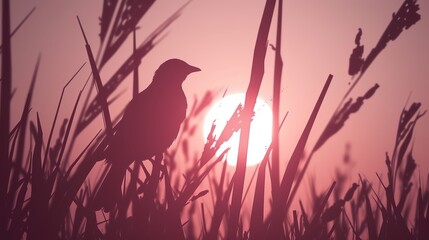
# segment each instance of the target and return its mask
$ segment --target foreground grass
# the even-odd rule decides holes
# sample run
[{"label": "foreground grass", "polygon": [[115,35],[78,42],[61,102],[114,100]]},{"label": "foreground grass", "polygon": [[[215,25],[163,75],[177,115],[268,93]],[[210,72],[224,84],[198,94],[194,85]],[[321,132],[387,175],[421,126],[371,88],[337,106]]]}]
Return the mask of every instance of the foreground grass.
[{"label": "foreground grass", "polygon": [[[85,87],[79,92],[69,118],[64,120],[60,128],[56,124],[62,101],[62,94],[45,144],[46,131],[38,116],[32,121],[29,116],[40,58],[36,66],[19,123],[10,128],[11,61],[9,1],[3,1],[2,52],[2,81],[0,153],[1,172],[0,185],[0,235],[10,239],[138,239],[319,239],[429,239],[429,184],[413,183],[412,178],[416,171],[416,162],[413,157],[411,140],[418,120],[424,115],[419,102],[402,109],[393,151],[385,156],[387,179],[379,178],[379,183],[373,183],[360,176],[360,182],[350,183],[339,177],[321,194],[315,191],[308,203],[300,203],[300,209],[290,209],[313,155],[345,125],[350,116],[358,111],[378,90],[378,83],[356,99],[348,98],[351,92],[374,60],[390,42],[419,20],[418,7],[414,1],[405,1],[391,21],[377,44],[365,59],[360,43],[361,30],[356,37],[356,47],[351,54],[349,73],[358,77],[343,98],[309,155],[303,159],[303,154],[308,138],[333,77],[329,75],[285,170],[281,173],[279,167],[279,134],[281,123],[279,113],[279,99],[276,97],[274,110],[273,141],[250,184],[256,185],[253,193],[245,194],[246,157],[251,116],[263,77],[267,38],[277,1],[267,0],[256,42],[250,80],[244,105],[239,105],[220,136],[213,136],[214,124],[205,144],[198,157],[190,157],[189,143],[198,125],[197,119],[214,98],[215,93],[209,92],[201,99],[193,103],[188,117],[185,121],[176,145],[165,153],[164,157],[130,165],[123,188],[123,197],[117,207],[111,212],[94,211],[92,206],[95,193],[107,171],[103,171],[100,178],[94,181],[89,178],[114,133],[117,120],[111,120],[107,98],[127,76],[137,72],[139,62],[157,44],[157,38],[179,16],[181,9],[163,23],[137,48],[104,85],[99,73],[150,7],[154,0],[135,6],[138,10],[132,17],[118,41],[114,44],[108,29],[117,23],[111,21],[115,7],[124,8],[121,1],[111,5],[104,3],[101,28],[101,41],[107,41],[106,47],[100,54],[102,60],[97,65],[89,44],[85,45],[98,93],[94,99],[89,98],[94,90],[89,86],[87,98],[80,103]],[[229,177],[223,160],[226,151],[216,157],[219,147],[240,129],[240,151],[236,171]],[[84,149],[76,149],[76,140],[99,114],[104,118],[105,131],[97,133]],[[274,96],[279,95],[281,78],[281,27],[277,27],[275,74],[273,89]],[[252,200],[249,229],[243,229],[241,210],[244,196],[250,196]],[[215,178],[208,176],[221,163],[221,175]],[[189,162],[189,167],[184,170],[176,166],[176,162]],[[272,195],[265,195],[265,184],[271,185]],[[281,26],[282,12],[279,7],[277,24]],[[71,158],[71,152],[81,150],[77,158]],[[82,66],[64,87],[63,92],[80,70]],[[200,188],[205,184],[211,186],[210,191]],[[378,191],[372,187],[380,183],[382,190]],[[134,74],[134,84],[138,84],[138,74]],[[264,206],[269,206],[269,212],[264,212]],[[83,23],[82,32],[86,41]],[[212,205],[206,203],[211,198]]]}]

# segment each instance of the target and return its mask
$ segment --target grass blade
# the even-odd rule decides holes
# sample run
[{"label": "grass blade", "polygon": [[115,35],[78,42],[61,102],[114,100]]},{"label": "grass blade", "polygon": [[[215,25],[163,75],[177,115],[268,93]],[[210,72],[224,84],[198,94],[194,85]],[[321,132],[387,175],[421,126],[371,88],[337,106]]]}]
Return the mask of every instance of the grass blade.
[{"label": "grass blade", "polygon": [[40,122],[39,116],[37,114],[37,132],[34,138],[35,142],[32,165],[31,198],[29,217],[29,224],[28,235],[35,239],[43,239],[45,231],[43,225],[46,223],[45,218],[47,210],[48,204],[47,199],[44,198],[46,192],[44,188],[44,178],[42,170],[41,158],[41,154],[43,142],[43,135],[42,128]]},{"label": "grass blade", "polygon": [[286,209],[290,209],[289,208],[301,182],[308,167],[313,155],[323,144],[343,127],[345,123],[352,113],[356,113],[362,106],[365,100],[371,98],[380,85],[376,84],[371,88],[362,96],[357,98],[353,103],[351,98],[347,105],[346,103],[340,111],[334,114],[328,123],[327,127],[324,130],[306,160],[305,164],[297,177],[296,182],[290,194],[290,198],[287,203]]},{"label": "grass blade", "polygon": [[[279,148],[279,130],[278,132],[280,121],[280,100],[281,84],[283,65],[283,61],[281,55],[281,44],[282,40],[281,36],[282,30],[282,20],[283,4],[283,0],[279,0],[277,20],[276,42],[275,51],[274,75],[273,92],[273,114],[272,137],[272,142],[273,146],[272,155],[272,168],[271,179],[272,193],[277,192],[279,187],[280,181],[280,168],[279,161],[280,163]],[[275,198],[274,194],[272,197]]]},{"label": "grass blade", "polygon": [[96,65],[95,60],[93,56],[91,48],[87,40],[82,26],[80,21],[78,17],[77,18],[80,27],[85,41],[85,45],[90,63],[95,82],[99,93],[98,92],[99,99],[100,97],[102,112],[103,110],[104,121],[106,129],[106,133],[109,138],[113,135],[112,124],[110,113],[107,102],[107,95],[103,86],[99,72]]},{"label": "grass blade", "polygon": [[369,194],[367,190],[366,192],[367,185],[368,184],[361,179],[362,187],[362,191],[364,195],[365,199],[365,203],[366,213],[365,215],[366,223],[368,231],[368,239],[371,240],[376,240],[377,238],[376,226],[377,227],[373,214],[371,206],[368,195]]},{"label": "grass blade", "polygon": [[234,186],[231,207],[231,212],[227,236],[228,239],[236,239],[238,227],[244,183],[246,169],[246,165],[248,146],[250,131],[251,118],[258,93],[261,85],[264,72],[264,64],[266,53],[267,40],[273,14],[276,0],[267,0],[265,6],[263,14],[259,28],[254,50],[252,67],[249,85],[246,94],[243,112],[245,118],[243,126],[241,130],[238,157],[234,181]]},{"label": "grass blade", "polygon": [[210,230],[207,239],[212,240],[218,239],[218,237],[220,230],[221,223],[224,216],[228,209],[228,204],[233,188],[233,186],[235,175],[234,175],[231,180],[229,184],[225,193],[224,194],[222,199],[218,199],[215,206],[214,216],[213,214]]},{"label": "grass blade", "polygon": [[319,232],[322,228],[323,227],[320,221],[320,218],[330,196],[336,184],[335,180],[331,185],[328,191],[318,205],[313,216],[309,226],[308,227],[304,233],[303,239],[317,239]]},{"label": "grass blade", "polygon": [[[250,221],[250,239],[262,239],[266,230],[261,226],[264,226],[263,221],[264,212],[265,186],[265,176],[266,166],[268,162],[270,152],[273,146],[271,143],[267,150],[263,160],[262,160],[260,165],[258,171],[257,179],[254,193],[253,202]],[[287,116],[287,113],[278,127],[275,131],[279,132]]]},{"label": "grass blade", "polygon": [[[15,28],[10,35],[10,38],[14,37],[13,36],[22,26],[28,19],[32,14],[35,11],[36,7],[33,7],[30,11],[20,22]],[[2,47],[4,46],[0,45],[0,55],[2,52]]]},{"label": "grass blade", "polygon": [[4,0],[2,6],[2,42],[3,50],[1,58],[1,78],[0,123],[0,236],[6,236],[6,230],[9,217],[8,218],[10,209],[7,209],[6,199],[10,173],[9,146],[10,115],[11,99],[12,73],[12,66],[10,32],[10,0]]},{"label": "grass blade", "polygon": [[[24,107],[21,117],[20,122],[19,135],[17,144],[16,157],[13,161],[17,167],[24,166],[23,160],[24,156],[25,144],[27,129],[28,117],[32,100],[35,84],[39,67],[41,57],[39,55],[33,74]],[[20,172],[17,170],[13,171],[11,180],[10,185],[9,199],[7,199],[7,203],[6,207],[9,209],[12,209],[13,202],[15,198],[16,190],[18,189],[17,184],[20,177]],[[10,153],[13,154],[13,152]]]},{"label": "grass blade", "polygon": [[43,166],[44,171],[46,166],[46,165],[48,153],[48,149],[50,149],[50,145],[52,137],[53,131],[55,127],[59,111],[62,101],[65,90],[67,87],[71,82],[84,66],[87,63],[84,63],[76,72],[71,78],[64,86],[61,93],[60,97],[55,114],[51,128],[48,139],[46,148],[47,150],[44,157]]},{"label": "grass blade", "polygon": [[273,203],[273,216],[272,223],[269,230],[269,235],[272,239],[276,238],[281,235],[282,223],[286,213],[286,208],[285,203],[288,201],[293,181],[297,173],[298,168],[301,157],[304,151],[305,146],[313,125],[325,96],[332,80],[333,76],[329,75],[322,90],[310,117],[296,146],[289,161],[284,174],[282,180],[280,184],[279,193],[278,199]]}]

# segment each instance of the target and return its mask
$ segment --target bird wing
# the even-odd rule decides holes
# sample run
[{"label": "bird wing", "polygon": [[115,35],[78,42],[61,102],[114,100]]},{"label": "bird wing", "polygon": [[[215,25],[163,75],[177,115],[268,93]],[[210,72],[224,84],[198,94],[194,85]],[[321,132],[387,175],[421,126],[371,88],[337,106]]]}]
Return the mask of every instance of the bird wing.
[{"label": "bird wing", "polygon": [[169,146],[177,136],[180,126],[186,115],[186,99],[183,91],[158,91],[158,89],[149,87],[134,98],[127,106],[117,132],[112,140],[110,154],[110,161],[120,161],[129,164],[133,161],[147,159],[155,155],[160,154]]}]

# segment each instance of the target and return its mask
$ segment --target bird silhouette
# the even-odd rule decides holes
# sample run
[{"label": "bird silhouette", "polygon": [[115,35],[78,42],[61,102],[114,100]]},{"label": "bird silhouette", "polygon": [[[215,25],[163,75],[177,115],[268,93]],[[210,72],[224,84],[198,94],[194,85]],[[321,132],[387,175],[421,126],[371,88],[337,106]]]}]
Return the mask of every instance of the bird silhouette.
[{"label": "bird silhouette", "polygon": [[161,154],[169,147],[177,136],[181,125],[186,116],[187,101],[181,85],[190,73],[200,71],[200,69],[190,65],[179,59],[170,59],[160,65],[156,71],[152,81],[148,87],[131,100],[127,106],[107,149],[105,154],[107,162],[111,164],[109,171],[94,199],[94,207],[98,210],[102,208],[106,211],[110,211],[114,208],[121,196],[121,184],[127,168],[132,162],[137,161],[145,160]]}]

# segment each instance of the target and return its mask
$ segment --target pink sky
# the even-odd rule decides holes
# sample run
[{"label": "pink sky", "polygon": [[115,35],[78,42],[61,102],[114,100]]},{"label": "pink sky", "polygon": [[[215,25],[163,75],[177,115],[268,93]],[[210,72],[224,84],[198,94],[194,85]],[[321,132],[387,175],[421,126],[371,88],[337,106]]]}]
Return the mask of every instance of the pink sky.
[{"label": "pink sky", "polygon": [[[309,148],[314,144],[348,87],[351,80],[347,73],[349,56],[354,46],[354,39],[359,27],[364,31],[361,42],[365,47],[365,57],[375,45],[394,13],[403,1],[338,1],[285,1],[282,52],[284,63],[281,102],[281,115],[289,111],[289,115],[281,133],[282,158],[287,161],[300,135],[328,75],[333,74],[334,78],[308,143]],[[353,115],[344,128],[315,155],[308,172],[318,180],[331,180],[334,176],[336,166],[340,167],[346,144],[351,143],[351,157],[355,164],[351,177],[352,181],[357,179],[357,173],[362,173],[374,181],[376,172],[385,173],[384,158],[385,152],[392,152],[400,112],[410,95],[410,102],[422,102],[422,109],[429,109],[429,33],[429,1],[419,1],[421,20],[409,30],[404,31],[396,41],[390,43],[371,66],[351,96],[358,97],[377,82],[381,87],[358,113]],[[184,87],[189,100],[195,95],[200,96],[207,90],[224,91],[227,87],[229,93],[245,92],[248,84],[254,44],[265,1],[195,0],[183,11],[182,15],[167,31],[167,35],[142,62],[140,68],[141,90],[148,84],[160,63],[170,58],[181,58],[203,70],[197,74],[190,76]],[[102,1],[13,0],[11,4],[12,10],[12,30],[35,5],[36,11],[12,39],[13,69],[13,87],[18,89],[13,99],[14,123],[21,111],[38,53],[43,54],[31,116],[39,112],[45,127],[50,125],[62,87],[87,58],[82,37],[76,19],[76,14],[80,17],[94,53],[98,48],[99,18],[101,14]],[[156,2],[139,24],[141,28],[137,33],[137,40],[142,42],[147,35],[187,1],[164,1]],[[429,116],[425,116],[418,123],[414,137],[414,155],[422,174],[428,173]],[[266,73],[260,96],[270,103],[274,52],[269,49],[266,62]],[[71,107],[79,90],[91,71],[87,65],[66,92],[66,107]],[[109,77],[132,51],[131,40],[103,70],[101,77]],[[117,92],[126,91],[122,98],[112,107],[114,114],[130,100],[132,85],[122,84]],[[195,151],[201,152],[203,137],[195,140]],[[102,119],[97,119],[98,125],[93,127],[95,133],[101,127]],[[70,110],[63,108],[60,114],[68,117]],[[275,36],[271,34],[269,41],[275,43]]]}]

